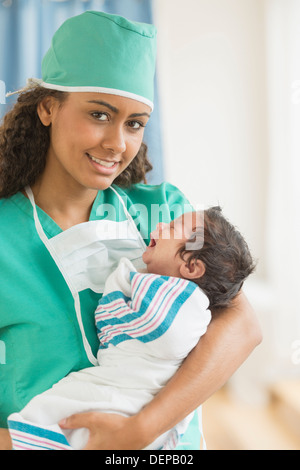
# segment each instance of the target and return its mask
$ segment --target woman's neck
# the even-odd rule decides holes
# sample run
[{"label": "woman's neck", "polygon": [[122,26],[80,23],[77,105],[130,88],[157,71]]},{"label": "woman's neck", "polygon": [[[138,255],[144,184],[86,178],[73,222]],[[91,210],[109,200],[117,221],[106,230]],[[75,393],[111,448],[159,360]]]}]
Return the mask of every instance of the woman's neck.
[{"label": "woman's neck", "polygon": [[36,204],[53,219],[58,226],[63,230],[65,230],[80,223],[87,222],[89,219],[92,206],[98,191],[94,189],[90,189],[70,184],[66,186],[65,181],[61,186],[57,180],[53,185],[53,180],[49,181],[45,178],[41,178],[31,188],[33,192]]}]

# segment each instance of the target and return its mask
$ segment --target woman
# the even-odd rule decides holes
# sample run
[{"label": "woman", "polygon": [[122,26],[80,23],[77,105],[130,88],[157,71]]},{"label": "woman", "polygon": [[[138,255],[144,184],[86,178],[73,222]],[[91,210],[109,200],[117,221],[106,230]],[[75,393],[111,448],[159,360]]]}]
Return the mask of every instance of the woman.
[{"label": "woman", "polygon": [[[22,93],[15,107],[6,117],[0,132],[0,217],[1,269],[4,274],[0,287],[1,306],[0,323],[1,340],[6,344],[6,364],[0,367],[0,426],[5,427],[8,414],[19,410],[35,395],[46,389],[71,371],[94,365],[98,345],[93,319],[93,313],[106,275],[117,260],[113,257],[123,255],[138,263],[145,247],[143,238],[147,239],[151,230],[151,211],[153,204],[168,206],[169,214],[179,215],[187,201],[179,191],[170,185],[150,186],[139,184],[150,167],[142,141],[144,128],[151,114],[155,55],[155,31],[152,26],[129,22],[123,18],[98,12],[87,12],[65,22],[55,35],[42,64],[43,81]],[[66,428],[86,427],[91,431],[87,449],[141,449],[200,405],[226,381],[260,341],[260,332],[250,306],[242,293],[232,306],[214,319],[208,331],[167,386],[138,414],[130,418],[110,414],[86,413],[70,417],[60,424]],[[131,227],[131,237],[122,236],[112,228],[124,223]],[[11,448],[7,430],[1,429],[0,448]],[[113,220],[106,225],[105,208],[116,208]],[[139,233],[132,218],[139,222]]]}]

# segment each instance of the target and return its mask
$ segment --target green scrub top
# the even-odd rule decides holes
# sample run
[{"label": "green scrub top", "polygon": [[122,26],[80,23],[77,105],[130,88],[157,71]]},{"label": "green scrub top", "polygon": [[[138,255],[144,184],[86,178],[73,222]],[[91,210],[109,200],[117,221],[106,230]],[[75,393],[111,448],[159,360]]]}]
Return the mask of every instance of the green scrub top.
[{"label": "green scrub top", "polygon": [[[34,396],[44,391],[71,372],[91,366],[85,351],[74,307],[74,300],[61,273],[36,232],[31,202],[20,192],[9,198],[0,200],[0,264],[1,268],[0,287],[0,427],[7,427],[7,418],[10,413],[20,411]],[[155,229],[158,222],[167,222],[192,208],[182,193],[171,184],[165,183],[159,185],[150,185],[138,184],[125,189],[114,186],[125,203],[129,212],[148,245],[151,230]],[[106,217],[117,221],[125,219],[124,211],[116,194],[109,188],[98,193],[91,211],[90,220],[98,220]],[[88,289],[80,293],[82,318],[86,335],[95,357],[98,349],[98,341],[94,320],[94,312],[99,300],[99,295]],[[42,209],[37,208],[40,221],[46,234],[50,238],[63,231]],[[193,443],[187,448],[198,449],[200,438],[197,421],[193,421]]]}]

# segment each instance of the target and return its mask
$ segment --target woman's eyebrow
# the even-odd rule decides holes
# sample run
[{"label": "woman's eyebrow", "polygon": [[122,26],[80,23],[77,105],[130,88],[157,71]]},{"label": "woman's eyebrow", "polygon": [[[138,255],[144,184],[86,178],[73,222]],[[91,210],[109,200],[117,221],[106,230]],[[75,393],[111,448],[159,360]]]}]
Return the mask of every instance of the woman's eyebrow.
[{"label": "woman's eyebrow", "polygon": [[143,113],[134,113],[129,116],[131,118],[139,117],[144,116],[146,116],[150,118],[150,114],[145,112]]},{"label": "woman's eyebrow", "polygon": [[[96,104],[98,105],[105,106],[113,112],[117,114],[119,112],[118,108],[115,107],[111,105],[111,104],[101,100],[89,100],[88,103]],[[149,114],[145,112],[143,113],[134,113],[129,116],[131,118],[146,116],[150,118],[150,114]]]},{"label": "woman's eyebrow", "polygon": [[98,100],[89,100],[88,103],[96,104],[98,105],[105,106],[111,110],[112,112],[117,113],[120,111],[115,107],[108,103],[104,101]]}]

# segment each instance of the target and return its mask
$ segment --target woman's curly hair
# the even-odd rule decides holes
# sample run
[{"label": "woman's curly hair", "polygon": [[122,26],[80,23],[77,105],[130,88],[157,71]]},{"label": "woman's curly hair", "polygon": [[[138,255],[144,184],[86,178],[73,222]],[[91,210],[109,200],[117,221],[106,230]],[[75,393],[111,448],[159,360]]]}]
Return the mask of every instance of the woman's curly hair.
[{"label": "woman's curly hair", "polygon": [[[49,96],[53,96],[62,104],[67,99],[68,93],[54,90],[50,90],[39,86],[35,86],[30,90],[23,91],[19,96],[17,101],[13,108],[5,115],[2,125],[0,127],[0,198],[10,197],[28,185],[33,185],[37,179],[43,172],[45,167],[47,154],[50,142],[50,138],[49,127],[44,126],[40,120],[37,111],[38,104],[45,98]],[[129,165],[113,182],[122,187],[128,187],[133,184],[141,182],[146,182],[146,173],[152,169],[152,166],[148,159],[146,143],[142,143],[141,147],[136,156]]]}]

